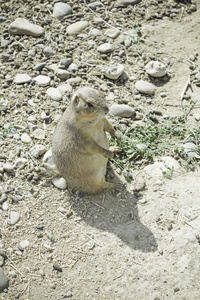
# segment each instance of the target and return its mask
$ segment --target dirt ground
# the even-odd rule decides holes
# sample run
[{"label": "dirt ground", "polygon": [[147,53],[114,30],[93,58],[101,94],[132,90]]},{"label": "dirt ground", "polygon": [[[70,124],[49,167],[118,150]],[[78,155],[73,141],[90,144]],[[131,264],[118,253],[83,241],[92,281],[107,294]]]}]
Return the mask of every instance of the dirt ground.
[{"label": "dirt ground", "polygon": [[[58,300],[66,298],[76,299],[101,300],[141,299],[148,300],[200,300],[200,288],[199,284],[200,272],[200,172],[198,164],[193,172],[185,170],[181,167],[176,169],[170,178],[164,177],[154,165],[152,170],[140,167],[132,172],[133,179],[131,183],[126,183],[126,189],[119,193],[107,191],[95,196],[83,196],[69,189],[59,190],[49,183],[49,174],[41,173],[40,180],[34,183],[27,179],[29,168],[15,172],[14,176],[2,174],[0,185],[2,197],[6,191],[8,210],[1,210],[0,219],[1,236],[0,248],[6,251],[7,258],[2,268],[9,281],[9,287],[0,294],[0,300],[27,299],[34,300],[52,299]],[[170,116],[178,116],[182,114],[180,96],[190,73],[191,55],[200,54],[200,6],[197,0],[197,10],[191,14],[180,14],[174,19],[167,18],[144,20],[141,25],[141,31],[145,40],[142,46],[143,51],[149,55],[167,57],[170,61],[168,67],[170,78],[163,86],[155,82],[157,90],[151,105],[144,104],[146,114],[153,107]],[[15,154],[16,143],[24,152],[29,146],[22,146],[9,136],[1,140],[1,164],[8,160],[14,164],[16,156],[8,156],[11,152]],[[200,88],[193,84],[192,100],[197,101],[195,107],[188,117],[188,128],[199,127],[194,114],[200,114]],[[10,124],[13,118],[19,126],[27,124],[26,115],[23,111],[25,106],[21,106],[17,115],[13,109],[1,116],[3,122]],[[12,226],[8,224],[9,211],[17,211],[20,215],[20,221]],[[136,75],[140,65],[129,65],[126,61],[126,69],[128,76]],[[46,145],[50,147],[52,134],[55,123],[47,124],[47,136]],[[132,187],[145,182],[145,187],[137,193],[132,192]],[[22,250],[17,245],[26,239],[30,244]],[[8,96],[12,90],[12,86],[1,90]],[[167,92],[167,97],[161,98],[159,93],[163,90]],[[61,113],[59,107],[54,113]],[[125,181],[122,176],[118,175],[119,179]],[[63,58],[63,52],[58,55]],[[85,2],[78,6],[85,6]],[[13,20],[10,15],[9,20]]]}]

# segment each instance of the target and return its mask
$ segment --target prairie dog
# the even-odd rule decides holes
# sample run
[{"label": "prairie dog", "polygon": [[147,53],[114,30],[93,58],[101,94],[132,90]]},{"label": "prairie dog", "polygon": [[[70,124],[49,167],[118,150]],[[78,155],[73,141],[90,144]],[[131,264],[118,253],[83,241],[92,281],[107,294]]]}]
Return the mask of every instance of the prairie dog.
[{"label": "prairie dog", "polygon": [[61,176],[65,178],[67,182],[71,187],[88,194],[94,194],[106,189],[117,189],[122,188],[122,184],[107,182],[105,179],[107,160],[113,156],[113,147],[109,148],[106,132],[109,132],[113,138],[118,137],[112,125],[105,116],[109,110],[102,93],[92,88],[84,87],[79,89],[73,94],[70,105],[61,117],[53,135],[52,146],[53,159],[58,170]]}]

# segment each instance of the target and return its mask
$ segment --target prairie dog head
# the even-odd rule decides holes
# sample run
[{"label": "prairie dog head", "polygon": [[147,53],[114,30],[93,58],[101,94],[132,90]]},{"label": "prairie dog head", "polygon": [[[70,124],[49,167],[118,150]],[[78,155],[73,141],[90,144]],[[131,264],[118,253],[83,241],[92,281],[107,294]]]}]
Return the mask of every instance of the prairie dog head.
[{"label": "prairie dog head", "polygon": [[96,90],[92,88],[86,87],[82,87],[75,92],[72,97],[71,106],[77,118],[81,120],[90,120],[94,119],[98,117],[101,117],[108,113],[109,110],[107,105],[105,101],[103,93]]}]

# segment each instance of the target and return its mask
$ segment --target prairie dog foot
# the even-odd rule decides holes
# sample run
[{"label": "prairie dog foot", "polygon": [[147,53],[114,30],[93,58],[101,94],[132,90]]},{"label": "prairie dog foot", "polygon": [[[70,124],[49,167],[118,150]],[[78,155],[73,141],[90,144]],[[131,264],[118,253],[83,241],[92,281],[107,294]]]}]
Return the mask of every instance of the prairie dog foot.
[{"label": "prairie dog foot", "polygon": [[119,146],[112,146],[108,149],[114,153],[120,152],[121,151]]},{"label": "prairie dog foot", "polygon": [[117,191],[123,191],[125,189],[125,185],[122,183],[116,182],[110,183],[112,182],[105,182],[105,189],[109,189],[109,190],[113,189]]}]

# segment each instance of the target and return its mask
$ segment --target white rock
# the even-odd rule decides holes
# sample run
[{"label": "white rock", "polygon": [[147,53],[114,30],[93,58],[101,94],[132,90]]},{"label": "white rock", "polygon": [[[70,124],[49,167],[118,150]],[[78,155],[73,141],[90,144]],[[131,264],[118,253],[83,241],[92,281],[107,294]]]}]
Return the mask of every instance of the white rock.
[{"label": "white rock", "polygon": [[124,66],[120,64],[116,63],[112,63],[114,64],[110,64],[110,66],[109,66],[105,69],[104,74],[107,78],[112,79],[117,79],[121,76],[124,71]]},{"label": "white rock", "polygon": [[34,130],[32,134],[33,134],[34,138],[39,139],[45,139],[45,131],[42,129],[38,128]]},{"label": "white rock", "polygon": [[44,166],[48,169],[58,173],[57,169],[53,160],[52,151],[52,149],[48,150],[44,155],[43,158]]},{"label": "white rock", "polygon": [[28,247],[29,245],[29,241],[28,240],[24,240],[20,242],[19,245],[22,249],[24,249]]},{"label": "white rock", "polygon": [[61,93],[63,96],[67,91],[67,93],[71,93],[72,91],[72,86],[69,84],[62,84],[57,87],[57,88]]},{"label": "white rock", "polygon": [[40,86],[45,86],[49,85],[51,78],[48,76],[43,75],[39,75],[33,78],[33,80]]},{"label": "white rock", "polygon": [[23,35],[40,36],[44,34],[44,29],[40,26],[30,23],[27,19],[21,18],[17,18],[15,21],[10,24],[9,28],[10,34]]},{"label": "white rock", "polygon": [[82,31],[87,27],[89,26],[89,23],[86,21],[79,21],[77,22],[72,24],[68,26],[66,30],[69,35],[75,35],[79,34]]},{"label": "white rock", "polygon": [[40,144],[38,144],[34,145],[34,146],[30,148],[30,153],[33,157],[37,158],[41,156],[46,151],[46,147],[45,146]]},{"label": "white rock", "polygon": [[14,79],[14,82],[17,84],[22,84],[31,82],[32,78],[27,74],[17,74]]},{"label": "white rock", "polygon": [[3,168],[6,172],[10,172],[11,174],[14,170],[13,164],[12,166],[10,163],[5,163],[4,165],[3,163]]},{"label": "white rock", "polygon": [[90,32],[91,35],[96,36],[101,36],[102,34],[101,30],[100,30],[96,28],[92,28]]},{"label": "white rock", "polygon": [[110,114],[115,115],[113,116],[124,117],[130,117],[134,115],[135,113],[135,109],[130,106],[123,104],[113,104],[110,108],[109,110]]},{"label": "white rock", "polygon": [[7,201],[6,203],[5,201],[2,205],[2,209],[5,211],[7,211],[9,208]]},{"label": "white rock", "polygon": [[21,141],[24,143],[28,144],[32,142],[32,140],[28,134],[27,133],[23,133],[21,137]]},{"label": "white rock", "polygon": [[25,158],[18,158],[15,163],[15,168],[23,169],[27,163],[27,159]]},{"label": "white rock", "polygon": [[154,94],[155,90],[155,89],[154,85],[148,82],[141,80],[139,81],[137,81],[135,85],[136,89],[140,92],[146,94],[150,94],[148,95]]},{"label": "white rock", "polygon": [[10,226],[11,225],[15,225],[20,219],[20,214],[18,212],[12,211],[10,212],[9,221]]},{"label": "white rock", "polygon": [[197,154],[196,149],[197,151],[197,147],[194,143],[190,142],[188,142],[183,145],[184,150],[187,154],[189,157],[194,158],[200,158],[200,156]]},{"label": "white rock", "polygon": [[145,68],[147,73],[148,74],[154,77],[161,77],[165,76],[167,72],[166,68],[164,64],[158,61],[152,61],[148,62],[148,63]]},{"label": "white rock", "polygon": [[66,181],[64,178],[60,177],[60,178],[55,177],[57,178],[53,178],[52,181],[53,185],[59,189],[66,189],[67,185]]},{"label": "white rock", "polygon": [[169,172],[171,169],[173,174],[173,170],[178,170],[180,167],[179,163],[173,158],[169,156],[165,156],[167,157],[162,157],[154,162],[154,163],[147,166],[143,169],[145,170],[147,175],[154,179],[158,180],[158,178],[163,176],[163,172]]},{"label": "white rock", "polygon": [[120,33],[119,30],[112,28],[108,28],[110,29],[106,29],[104,33],[105,33],[105,35],[113,39],[117,38],[118,37]]},{"label": "white rock", "polygon": [[60,91],[56,88],[52,87],[51,87],[47,89],[47,94],[52,100],[57,101],[61,101],[62,99],[62,95]]},{"label": "white rock", "polygon": [[72,9],[71,6],[63,2],[59,2],[55,3],[53,10],[53,16],[59,19],[60,19],[72,13]]},{"label": "white rock", "polygon": [[34,57],[36,54],[36,53],[35,49],[32,49],[28,51],[28,56],[30,56]]},{"label": "white rock", "polygon": [[98,52],[103,53],[108,53],[113,51],[113,48],[111,44],[109,43],[105,43],[101,45],[97,48],[97,50]]}]

